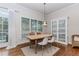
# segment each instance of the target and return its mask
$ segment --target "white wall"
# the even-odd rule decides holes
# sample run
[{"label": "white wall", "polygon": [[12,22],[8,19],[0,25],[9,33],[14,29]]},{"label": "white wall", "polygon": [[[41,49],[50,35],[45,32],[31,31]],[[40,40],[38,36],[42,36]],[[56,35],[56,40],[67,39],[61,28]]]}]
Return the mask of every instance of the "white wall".
[{"label": "white wall", "polygon": [[55,12],[53,12],[50,14],[48,14],[46,19],[48,20],[48,32],[52,32],[51,31],[50,27],[51,29],[51,23],[50,25],[51,21],[49,20],[52,20],[56,18],[67,16],[69,16],[68,24],[68,28],[69,42],[73,41],[71,40],[71,36],[74,34],[79,34],[79,26],[78,28],[79,24],[79,4],[72,4],[72,5],[59,10]]},{"label": "white wall", "polygon": [[1,7],[8,8],[9,10],[10,15],[9,22],[9,39],[8,48],[14,47],[18,44],[24,43],[25,42],[26,44],[27,40],[22,40],[21,37],[21,17],[24,16],[28,18],[30,18],[38,20],[43,20],[43,15],[40,13],[32,10],[19,5],[14,3],[3,3],[5,4],[1,3],[0,6]]}]

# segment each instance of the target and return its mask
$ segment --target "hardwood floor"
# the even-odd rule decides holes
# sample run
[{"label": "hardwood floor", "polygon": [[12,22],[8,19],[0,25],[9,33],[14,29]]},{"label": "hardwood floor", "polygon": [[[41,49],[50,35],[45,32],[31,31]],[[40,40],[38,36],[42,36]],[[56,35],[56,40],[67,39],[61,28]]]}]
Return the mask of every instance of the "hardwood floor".
[{"label": "hardwood floor", "polygon": [[27,44],[25,43],[20,45],[19,45],[15,48],[9,50],[9,55],[12,56],[24,56],[23,52],[21,50],[22,47],[25,47],[29,45],[27,42]]},{"label": "hardwood floor", "polygon": [[[58,43],[54,43],[53,45],[59,47],[61,49],[53,56],[79,56],[79,48],[78,47],[72,48],[72,46],[70,45],[66,46]],[[15,48],[8,50],[9,52],[9,56],[24,56],[23,52],[21,50],[22,47],[25,47],[29,45],[30,44],[22,44],[20,45],[19,45]],[[1,50],[0,48],[0,54],[1,52],[2,51],[8,51],[4,48],[2,48]]]},{"label": "hardwood floor", "polygon": [[58,44],[58,47],[61,49],[53,56],[79,56],[79,47],[74,47],[73,49],[72,46],[70,44],[66,46],[67,45]]}]

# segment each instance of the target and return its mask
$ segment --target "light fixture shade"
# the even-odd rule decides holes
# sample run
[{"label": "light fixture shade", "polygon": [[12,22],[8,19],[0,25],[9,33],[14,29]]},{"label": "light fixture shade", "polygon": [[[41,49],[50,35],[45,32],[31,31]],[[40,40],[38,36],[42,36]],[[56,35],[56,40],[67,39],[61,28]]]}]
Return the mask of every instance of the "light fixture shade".
[{"label": "light fixture shade", "polygon": [[45,27],[47,24],[47,22],[45,20],[43,24]]}]

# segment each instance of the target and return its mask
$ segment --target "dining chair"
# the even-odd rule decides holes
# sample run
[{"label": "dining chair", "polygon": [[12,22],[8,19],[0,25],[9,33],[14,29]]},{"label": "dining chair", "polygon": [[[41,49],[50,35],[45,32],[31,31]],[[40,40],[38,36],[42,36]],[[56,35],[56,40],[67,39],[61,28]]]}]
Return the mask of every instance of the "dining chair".
[{"label": "dining chair", "polygon": [[50,42],[51,46],[52,47],[52,43],[55,42],[55,38],[53,37],[49,40],[48,41],[49,44]]},{"label": "dining chair", "polygon": [[37,35],[42,34],[41,32],[37,32]]},{"label": "dining chair", "polygon": [[33,32],[31,32],[27,35],[35,35],[35,33]]},{"label": "dining chair", "polygon": [[38,45],[42,46],[42,56],[43,54],[43,47],[47,45],[48,43],[48,38],[46,37],[41,41],[43,42],[39,42]]},{"label": "dining chair", "polygon": [[79,35],[77,34],[73,35],[72,36],[72,47],[79,47]]}]

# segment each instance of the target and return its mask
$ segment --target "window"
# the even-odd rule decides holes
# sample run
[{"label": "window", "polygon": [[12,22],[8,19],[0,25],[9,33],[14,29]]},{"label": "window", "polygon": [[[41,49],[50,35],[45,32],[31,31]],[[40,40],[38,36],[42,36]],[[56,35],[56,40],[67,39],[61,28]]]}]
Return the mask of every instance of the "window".
[{"label": "window", "polygon": [[27,34],[30,32],[42,32],[42,21],[40,21],[36,20],[23,17],[21,17],[22,22],[21,20],[22,25],[21,23],[22,33],[22,39],[26,39]]},{"label": "window", "polygon": [[62,18],[54,20],[52,20],[52,33],[54,36],[57,42],[65,44],[68,44],[68,37],[67,34],[68,36],[67,29],[68,31],[67,23],[68,21],[68,17],[62,17]]},{"label": "window", "polygon": [[42,32],[42,28],[43,24],[42,21],[38,21],[38,32]]},{"label": "window", "polygon": [[29,19],[27,18],[22,17],[21,20],[22,18],[22,38],[26,38],[26,36],[30,30],[30,28],[29,30],[30,26]]},{"label": "window", "polygon": [[0,8],[0,43],[7,42],[8,42],[8,10],[3,8]]},{"label": "window", "polygon": [[31,18],[31,31],[33,32],[37,32],[37,20],[32,20]]}]

